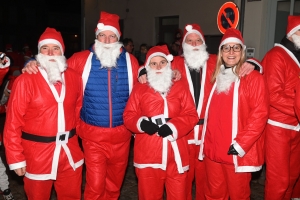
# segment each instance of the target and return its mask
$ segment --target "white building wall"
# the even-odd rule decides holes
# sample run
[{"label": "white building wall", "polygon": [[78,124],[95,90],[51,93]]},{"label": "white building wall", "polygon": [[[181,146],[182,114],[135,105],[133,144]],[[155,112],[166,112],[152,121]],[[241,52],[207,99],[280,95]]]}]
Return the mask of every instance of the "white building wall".
[{"label": "white building wall", "polygon": [[[150,45],[155,45],[156,41],[155,28],[155,17],[171,16],[178,15],[179,17],[179,28],[183,29],[185,24],[190,23],[199,23],[205,35],[219,35],[220,33],[217,27],[217,13],[222,4],[226,2],[226,0],[166,0],[163,1],[159,0],[150,0],[152,1],[143,0],[85,0],[85,36],[86,34],[85,49],[95,39],[94,30],[99,19],[100,11],[105,11],[117,14],[124,20],[124,29],[123,38],[128,37],[133,39],[136,48],[136,50],[141,43],[146,43]],[[129,11],[125,12],[127,8]]]}]

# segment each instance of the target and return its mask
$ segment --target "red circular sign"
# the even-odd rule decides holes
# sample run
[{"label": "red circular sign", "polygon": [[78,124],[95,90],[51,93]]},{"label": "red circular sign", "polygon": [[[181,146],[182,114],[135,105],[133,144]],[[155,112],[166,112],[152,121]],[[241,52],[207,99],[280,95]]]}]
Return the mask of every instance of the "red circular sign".
[{"label": "red circular sign", "polygon": [[217,17],[217,24],[220,31],[220,32],[224,34],[227,28],[236,28],[238,24],[239,20],[239,10],[236,4],[232,2],[227,2],[223,4],[219,10]]}]

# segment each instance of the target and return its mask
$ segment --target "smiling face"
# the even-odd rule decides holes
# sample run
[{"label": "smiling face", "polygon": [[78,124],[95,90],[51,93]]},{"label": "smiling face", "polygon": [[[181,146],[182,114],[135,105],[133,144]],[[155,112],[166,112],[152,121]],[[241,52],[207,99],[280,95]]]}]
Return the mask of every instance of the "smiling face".
[{"label": "smiling face", "polygon": [[242,55],[242,46],[238,43],[228,43],[224,45],[223,45],[221,49],[221,56],[223,60],[225,65],[228,67],[233,67],[237,65],[241,59]]}]

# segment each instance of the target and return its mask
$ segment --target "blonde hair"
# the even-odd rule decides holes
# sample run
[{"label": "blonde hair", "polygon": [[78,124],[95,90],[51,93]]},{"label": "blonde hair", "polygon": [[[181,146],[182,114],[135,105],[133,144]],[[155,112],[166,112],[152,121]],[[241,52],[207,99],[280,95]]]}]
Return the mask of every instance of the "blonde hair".
[{"label": "blonde hair", "polygon": [[[217,76],[220,72],[221,68],[221,65],[225,63],[224,62],[221,56],[222,52],[221,53],[222,49],[220,49],[217,56],[217,60],[215,69],[211,79],[212,84],[214,82],[215,82]],[[241,57],[239,61],[236,66],[234,73],[235,74],[238,76],[239,71],[241,67],[245,61],[246,59],[246,54],[244,49],[242,47],[241,53]],[[233,71],[233,68],[232,69]]]}]

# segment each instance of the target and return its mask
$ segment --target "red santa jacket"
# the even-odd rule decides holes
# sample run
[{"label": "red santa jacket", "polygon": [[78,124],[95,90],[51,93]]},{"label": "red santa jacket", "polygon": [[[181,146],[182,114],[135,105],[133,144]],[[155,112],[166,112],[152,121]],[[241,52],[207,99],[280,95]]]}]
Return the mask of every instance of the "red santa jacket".
[{"label": "red santa jacket", "polygon": [[[81,75],[83,80],[83,88],[84,90],[88,78],[91,67],[91,59],[94,53],[95,52],[93,52],[89,50],[84,51],[73,54],[67,61],[68,65],[68,67],[73,69]],[[137,80],[139,67],[137,59],[131,54],[127,53],[126,52],[126,57],[128,69],[129,72],[131,72],[129,79],[132,82],[128,84],[132,86],[137,82]],[[120,49],[121,51],[124,49]]]},{"label": "red santa jacket", "polygon": [[294,108],[295,92],[295,87],[298,83],[300,72],[300,64],[295,56],[286,48],[280,44],[275,44],[275,47],[270,50],[265,56],[262,62],[265,69],[264,75],[268,88],[270,96],[270,111],[268,123],[285,128],[286,125],[291,126],[298,126],[298,121],[295,112]]},{"label": "red santa jacket", "polygon": [[64,151],[68,157],[63,157],[75,169],[83,164],[83,154],[79,146],[77,135],[70,137],[67,144],[60,144],[54,141],[49,143],[37,142],[21,138],[22,131],[27,133],[45,137],[54,137],[58,135],[58,132],[69,131],[75,128],[79,121],[79,113],[82,101],[82,81],[80,76],[70,68],[63,73],[65,86],[63,84],[59,98],[53,85],[46,82],[45,71],[41,69],[39,73],[30,75],[26,73],[22,74],[15,80],[8,105],[7,114],[4,132],[4,141],[6,152],[7,161],[9,166],[12,170],[26,166],[26,172],[25,176],[31,179],[39,180],[56,179],[56,175],[58,163],[61,158],[60,156]]},{"label": "red santa jacket", "polygon": [[[236,172],[251,172],[260,170],[264,162],[264,136],[263,131],[265,127],[268,117],[269,98],[266,85],[262,75],[256,71],[252,71],[249,75],[237,80],[234,84],[234,90],[232,118],[232,143],[234,144],[234,148],[239,152],[239,156],[233,156],[233,161]],[[205,136],[208,113],[211,99],[216,87],[216,83],[211,92],[205,114],[205,120],[202,135],[202,140],[203,142],[200,147],[199,159],[202,160],[204,156],[203,154],[203,150],[205,143]],[[210,148],[209,146],[204,148]],[[229,149],[230,144],[228,144]]]},{"label": "red santa jacket", "polygon": [[[198,125],[195,126],[193,130],[189,133],[187,137],[188,141],[189,144],[193,144],[200,145],[201,143],[201,134],[203,126],[203,122],[206,107],[208,98],[209,95],[213,85],[211,82],[211,78],[215,68],[216,64],[216,55],[210,53],[209,58],[204,66],[202,66],[201,84],[201,88],[199,100],[197,103],[198,107],[197,108],[197,113],[199,118],[202,123],[202,124]],[[172,68],[175,69],[179,70],[182,76],[182,78],[188,85],[188,87],[193,98],[194,99],[195,99],[194,94],[194,89],[193,84],[188,67],[185,63],[184,61],[184,57],[182,56],[176,56],[173,61],[172,64]],[[192,104],[195,105],[195,103]]]},{"label": "red santa jacket", "polygon": [[[188,145],[186,141],[186,135],[188,134],[198,121],[198,119],[193,100],[189,92],[184,83],[181,80],[174,83],[165,97],[158,92],[156,92],[147,84],[142,84],[138,83],[133,89],[124,112],[124,125],[135,134],[134,155],[134,166],[140,168],[151,167],[166,170],[167,158],[172,152],[173,150],[179,173],[182,173],[189,169]],[[168,137],[162,138],[155,134],[151,136],[143,132],[140,128],[141,121],[146,117],[154,117],[162,114],[166,118],[171,118],[167,123],[174,133]]]}]

